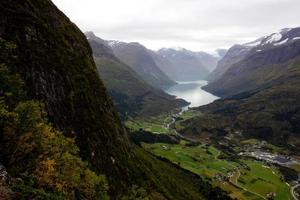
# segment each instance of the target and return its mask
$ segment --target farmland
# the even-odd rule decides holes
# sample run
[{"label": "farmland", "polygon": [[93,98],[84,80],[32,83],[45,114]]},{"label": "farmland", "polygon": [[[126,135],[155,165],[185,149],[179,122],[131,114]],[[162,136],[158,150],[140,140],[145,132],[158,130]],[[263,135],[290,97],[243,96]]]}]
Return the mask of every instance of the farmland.
[{"label": "farmland", "polygon": [[283,180],[281,175],[278,170],[274,167],[266,165],[264,162],[258,161],[252,159],[240,158],[234,161],[224,160],[226,159],[220,159],[221,152],[215,148],[207,145],[187,146],[186,142],[182,141],[180,145],[172,145],[159,143],[153,144],[143,144],[143,147],[150,152],[158,156],[163,157],[180,166],[183,168],[200,175],[211,182],[214,186],[219,186],[230,193],[233,198],[244,199],[265,199],[272,196],[277,200],[283,200],[292,199],[289,191],[290,189],[289,185]]}]

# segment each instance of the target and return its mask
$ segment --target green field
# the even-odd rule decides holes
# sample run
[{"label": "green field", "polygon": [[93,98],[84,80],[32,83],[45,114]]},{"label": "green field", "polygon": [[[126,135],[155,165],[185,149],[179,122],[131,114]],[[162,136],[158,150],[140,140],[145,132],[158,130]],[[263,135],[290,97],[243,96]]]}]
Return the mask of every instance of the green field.
[{"label": "green field", "polygon": [[[125,123],[125,126],[131,130],[132,131],[137,131],[141,129],[154,133],[161,134],[167,134],[171,132],[165,126],[171,122],[172,122],[172,114],[166,115],[168,114],[166,114],[155,117],[151,117],[146,119],[142,118],[132,118],[128,119]],[[190,110],[188,110],[183,112],[179,115],[177,115],[178,121],[177,123],[176,121],[176,127],[179,126],[179,122],[185,120],[201,115],[198,111]]]},{"label": "green field", "polygon": [[244,174],[238,179],[238,184],[243,187],[251,191],[255,191],[255,192],[264,196],[267,196],[268,192],[272,192],[276,193],[276,199],[280,199],[285,200],[292,199],[290,195],[290,189],[286,182],[282,181],[280,173],[275,169],[264,165],[261,162],[249,160],[243,160],[243,163],[247,165],[250,169],[249,170],[243,169],[240,172]]},{"label": "green field", "polygon": [[141,129],[154,133],[161,134],[165,134],[169,133],[169,130],[164,126],[167,124],[171,122],[172,120],[171,115],[159,115],[161,116],[145,119],[141,119],[143,118],[137,119],[129,119],[125,122],[125,126],[129,128],[132,131],[137,131]]},{"label": "green field", "polygon": [[289,190],[289,186],[283,181],[281,181],[281,175],[275,168],[266,166],[262,162],[251,160],[241,159],[236,162],[219,159],[218,157],[220,153],[217,149],[211,146],[203,145],[191,147],[186,146],[184,142],[178,145],[157,144],[143,144],[144,148],[158,156],[166,158],[176,164],[192,172],[200,175],[204,178],[211,181],[213,185],[219,186],[230,193],[233,198],[242,199],[248,199],[252,200],[257,199],[266,199],[267,194],[271,192],[275,194],[276,192],[275,200],[285,200],[292,199]]}]

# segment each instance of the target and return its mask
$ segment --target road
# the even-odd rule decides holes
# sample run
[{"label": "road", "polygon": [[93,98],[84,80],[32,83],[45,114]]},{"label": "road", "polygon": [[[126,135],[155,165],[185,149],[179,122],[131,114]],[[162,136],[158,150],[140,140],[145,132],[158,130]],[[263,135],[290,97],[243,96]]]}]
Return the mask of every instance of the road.
[{"label": "road", "polygon": [[241,170],[237,169],[238,176],[234,179],[236,180],[231,180],[230,178],[229,182],[234,185],[238,188],[239,188],[254,195],[259,197],[265,200],[267,200],[265,199],[267,198],[262,195],[258,193],[248,190],[248,189],[241,186],[237,183],[239,178],[241,175],[240,171]]},{"label": "road", "polygon": [[[236,173],[238,173],[238,176],[235,177],[235,180],[232,180],[230,177],[229,182],[238,188],[240,188],[240,189],[250,193],[263,199],[266,200],[266,199],[267,198],[262,195],[258,193],[251,191],[246,188],[243,187],[238,184],[238,180],[241,175],[240,169],[233,165],[229,163],[227,164],[229,164],[234,168],[236,169]],[[218,153],[215,157],[216,160],[221,160],[218,158],[221,152],[219,150]],[[233,175],[232,178],[234,177]]]},{"label": "road", "polygon": [[298,184],[294,186],[291,188],[291,193],[294,199],[295,200],[300,200],[295,194],[295,189],[298,187],[300,187],[300,184]]},{"label": "road", "polygon": [[[237,166],[231,165],[235,168],[236,168],[236,173],[238,173],[238,176],[235,177],[235,180],[229,179],[229,182],[238,188],[240,188],[240,189],[250,193],[265,200],[267,200],[268,199],[264,196],[260,194],[249,190],[238,184],[238,180],[241,175],[240,169],[237,168],[235,167]],[[176,119],[173,115],[172,117],[172,121],[164,126],[169,129],[174,131],[176,135],[182,139],[189,141],[193,141],[192,140],[186,137],[185,137],[179,133],[177,131],[175,128],[171,128],[171,124],[172,125],[176,123]],[[294,196],[294,191],[300,184],[295,186],[291,189],[291,192],[295,200],[299,200],[300,200],[300,199],[297,199],[295,195]],[[216,160],[221,160],[218,158],[221,152],[219,150],[218,153],[215,157]],[[177,114],[180,115],[183,113],[181,112]]]}]

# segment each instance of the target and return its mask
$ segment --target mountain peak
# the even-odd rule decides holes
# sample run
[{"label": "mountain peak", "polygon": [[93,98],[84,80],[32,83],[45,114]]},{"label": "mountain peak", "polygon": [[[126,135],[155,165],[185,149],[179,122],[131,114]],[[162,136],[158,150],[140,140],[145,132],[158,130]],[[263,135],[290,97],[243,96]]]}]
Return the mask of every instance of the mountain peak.
[{"label": "mountain peak", "polygon": [[97,38],[97,36],[93,33],[95,32],[89,31],[88,31],[84,33],[86,35],[87,39]]}]

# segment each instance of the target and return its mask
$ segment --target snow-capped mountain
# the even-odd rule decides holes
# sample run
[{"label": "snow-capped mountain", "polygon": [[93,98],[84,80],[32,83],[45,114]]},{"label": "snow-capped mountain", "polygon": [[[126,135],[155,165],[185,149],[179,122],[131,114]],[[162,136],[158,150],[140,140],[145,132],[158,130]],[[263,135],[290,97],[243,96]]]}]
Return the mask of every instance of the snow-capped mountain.
[{"label": "snow-capped mountain", "polygon": [[176,84],[173,80],[172,80],[159,68],[150,54],[147,48],[140,44],[136,42],[132,42],[128,43],[119,41],[113,41],[111,40],[106,43],[112,48],[113,52],[119,60],[131,67],[135,71],[148,83],[154,87],[159,88],[166,88]]},{"label": "snow-capped mountain", "polygon": [[284,45],[288,45],[300,39],[300,28],[285,28],[276,33],[273,33],[267,36],[261,37],[253,41],[247,43],[235,45],[231,47],[223,58],[219,61],[217,66],[215,70],[210,74],[208,78],[210,82],[216,81],[218,79],[234,64],[239,62],[248,56],[257,53],[262,52],[269,49],[282,46]]},{"label": "snow-capped mountain", "polygon": [[218,66],[212,74],[214,79],[210,79],[210,84],[205,87],[208,90],[220,96],[228,96],[251,90],[256,90],[263,87],[269,87],[269,86],[284,80],[290,80],[283,78],[294,74],[287,74],[290,70],[288,66],[298,67],[295,64],[300,57],[300,28],[295,28],[291,29],[283,29],[277,33],[273,33],[267,36],[258,39],[252,42],[246,43],[242,45],[236,45],[230,48],[224,58],[219,61]]},{"label": "snow-capped mountain", "polygon": [[[267,36],[263,37],[260,38],[254,41],[249,43],[245,43],[244,46],[255,48],[256,48],[257,51],[261,51],[266,48],[283,45],[300,39],[300,28],[293,28],[295,29],[289,28],[285,28],[276,33],[273,33]],[[262,49],[257,49],[260,48]]]},{"label": "snow-capped mountain", "polygon": [[212,55],[208,53],[204,52],[195,52],[188,50],[184,48],[177,47],[175,48],[162,48],[156,52],[152,52],[152,55],[157,64],[160,68],[162,70],[169,76],[173,79],[179,81],[187,81],[205,79],[211,70],[212,71],[216,66],[220,56]]}]

